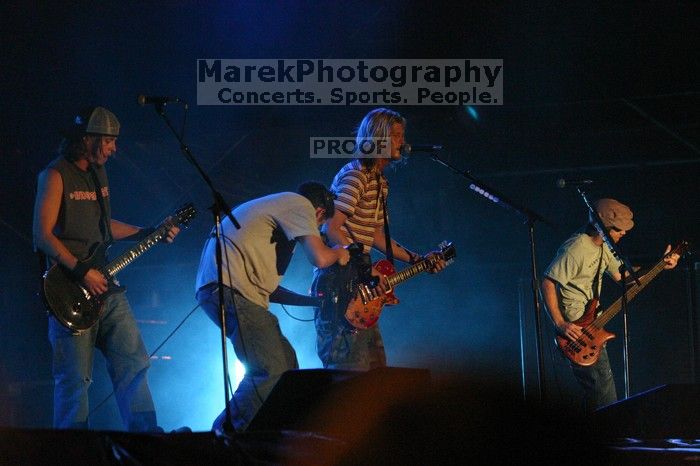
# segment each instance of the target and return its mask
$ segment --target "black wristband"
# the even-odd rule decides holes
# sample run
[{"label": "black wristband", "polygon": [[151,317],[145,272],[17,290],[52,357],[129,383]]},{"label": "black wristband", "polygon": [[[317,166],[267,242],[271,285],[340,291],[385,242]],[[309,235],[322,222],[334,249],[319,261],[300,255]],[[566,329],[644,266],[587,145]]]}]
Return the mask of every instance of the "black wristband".
[{"label": "black wristband", "polygon": [[75,267],[70,271],[74,278],[79,281],[82,281],[88,271],[91,267],[88,262],[84,262],[78,261]]}]

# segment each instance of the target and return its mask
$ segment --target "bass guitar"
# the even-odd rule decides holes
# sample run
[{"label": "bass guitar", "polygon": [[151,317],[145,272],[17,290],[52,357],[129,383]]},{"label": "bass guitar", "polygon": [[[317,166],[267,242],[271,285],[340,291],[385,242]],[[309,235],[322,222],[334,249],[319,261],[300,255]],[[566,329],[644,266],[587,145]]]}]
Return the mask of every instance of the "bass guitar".
[{"label": "bass guitar", "polygon": [[43,277],[42,295],[48,310],[55,316],[58,321],[68,328],[75,331],[83,331],[92,327],[100,317],[104,306],[104,301],[110,294],[124,290],[115,283],[115,275],[125,267],[151,248],[165,237],[172,226],[185,225],[194,217],[196,210],[191,204],[187,204],[173,214],[171,218],[163,223],[152,233],[127,250],[114,260],[105,265],[106,252],[110,244],[102,243],[96,245],[88,258],[80,262],[100,271],[105,277],[109,283],[108,291],[97,296],[93,296],[81,283],[77,281],[68,269],[61,265],[55,264],[48,269]]},{"label": "bass guitar", "polygon": [[377,324],[384,305],[395,305],[400,302],[393,292],[394,287],[406,280],[420,273],[431,269],[434,264],[441,259],[445,260],[447,264],[451,264],[456,254],[452,243],[444,242],[440,244],[440,251],[429,257],[421,260],[397,273],[392,263],[387,260],[378,261],[372,265],[380,274],[385,275],[390,288],[384,295],[378,295],[369,284],[359,284],[345,311],[344,317],[350,325],[357,329],[368,329]]},{"label": "bass guitar", "polygon": [[[605,343],[616,337],[613,333],[606,331],[603,327],[622,309],[622,296],[604,311],[597,314],[599,300],[594,299],[589,302],[582,317],[572,323],[582,327],[582,335],[574,341],[559,335],[555,336],[555,342],[564,355],[572,362],[581,366],[589,366],[595,364]],[[633,282],[627,289],[626,298],[628,303],[659,274],[666,266],[663,258],[639,279],[640,284]],[[674,254],[683,255],[688,247],[688,242],[682,241],[668,255]]]}]

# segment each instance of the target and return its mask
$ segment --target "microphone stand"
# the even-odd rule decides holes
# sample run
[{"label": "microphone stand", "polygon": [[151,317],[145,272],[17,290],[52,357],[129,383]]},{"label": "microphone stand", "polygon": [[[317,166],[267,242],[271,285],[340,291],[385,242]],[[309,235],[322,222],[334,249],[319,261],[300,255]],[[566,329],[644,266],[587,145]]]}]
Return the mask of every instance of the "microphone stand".
[{"label": "microphone stand", "polygon": [[[545,397],[544,370],[542,348],[541,315],[541,307],[539,297],[539,282],[537,273],[534,228],[536,221],[552,226],[550,222],[546,221],[543,217],[527,208],[520,206],[476,178],[468,171],[459,170],[438,156],[436,150],[430,154],[432,159],[470,181],[469,188],[494,203],[510,210],[520,216],[528,226],[528,235],[530,251],[531,284],[533,297],[535,316],[538,389],[538,401],[543,404]],[[524,348],[521,344],[521,357],[523,388],[523,398],[526,399],[525,382],[525,365]],[[521,314],[521,340],[524,326]]]},{"label": "microphone stand", "polygon": [[607,230],[602,223],[599,216],[590,203],[582,187],[576,187],[589,211],[593,225],[607,246],[608,246],[614,257],[621,261],[622,264],[619,269],[621,276],[622,289],[621,294],[621,305],[623,317],[623,357],[624,385],[625,399],[629,398],[630,375],[629,374],[629,358],[628,345],[629,337],[628,333],[627,286],[627,281],[625,277],[625,271],[627,271],[634,282],[639,286],[641,286],[638,275],[634,269],[626,256],[622,255],[615,244],[609,236]]},{"label": "microphone stand", "polygon": [[[166,102],[158,102],[154,107],[157,114],[161,116],[180,144],[180,148],[183,155],[195,168],[209,188],[213,198],[213,203],[210,208],[214,218],[216,246],[215,251],[217,270],[219,309],[219,315],[221,323],[221,345],[222,349],[224,393],[225,397],[224,403],[225,409],[224,433],[234,432],[231,412],[229,404],[230,394],[228,381],[229,375],[226,336],[226,320],[224,300],[221,237],[222,233],[221,224],[221,214],[225,214],[236,228],[240,230],[240,225],[233,215],[222,195],[215,189],[211,180],[198,163],[186,143],[168,118],[165,112]],[[185,112],[188,106],[185,102]]]}]

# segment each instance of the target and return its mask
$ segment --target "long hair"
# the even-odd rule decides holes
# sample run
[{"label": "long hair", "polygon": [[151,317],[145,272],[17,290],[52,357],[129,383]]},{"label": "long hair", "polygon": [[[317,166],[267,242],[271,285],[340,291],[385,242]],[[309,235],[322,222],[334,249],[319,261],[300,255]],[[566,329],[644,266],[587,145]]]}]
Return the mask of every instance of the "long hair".
[{"label": "long hair", "polygon": [[76,161],[88,155],[91,150],[94,155],[101,146],[103,136],[95,134],[87,134],[83,135],[76,135],[76,137],[64,137],[59,146],[57,153],[70,161]]},{"label": "long hair", "polygon": [[394,123],[400,123],[405,129],[406,121],[398,112],[385,108],[378,108],[369,112],[363,119],[359,125],[356,132],[356,140],[354,157],[358,159],[365,169],[372,169],[376,164],[378,159],[374,158],[363,157],[360,149],[365,141],[369,138],[390,138],[391,128]]}]

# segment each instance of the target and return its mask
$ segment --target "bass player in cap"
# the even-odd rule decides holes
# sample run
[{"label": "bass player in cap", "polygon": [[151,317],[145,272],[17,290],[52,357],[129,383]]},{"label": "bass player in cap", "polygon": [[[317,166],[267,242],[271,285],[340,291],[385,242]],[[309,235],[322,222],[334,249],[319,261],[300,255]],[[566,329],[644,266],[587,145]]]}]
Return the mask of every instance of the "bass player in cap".
[{"label": "bass player in cap", "polygon": [[[590,302],[598,299],[601,289],[602,273],[606,272],[618,283],[622,278],[620,271],[621,261],[615,257],[595,227],[591,218],[588,225],[565,241],[544,273],[541,288],[548,313],[559,336],[575,343],[587,330],[576,323],[584,315]],[[588,412],[617,401],[617,392],[606,349],[603,345],[597,360],[591,365],[581,365],[571,362],[571,366],[574,376],[584,392],[583,409]],[[613,199],[599,199],[594,206],[596,211],[611,240],[616,244],[634,227],[633,214],[629,207]],[[678,254],[672,253],[670,244],[664,253],[663,268],[670,269],[675,267],[679,258]]]}]

